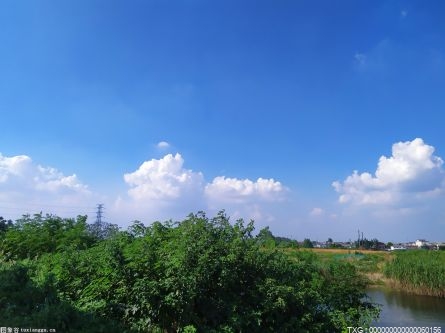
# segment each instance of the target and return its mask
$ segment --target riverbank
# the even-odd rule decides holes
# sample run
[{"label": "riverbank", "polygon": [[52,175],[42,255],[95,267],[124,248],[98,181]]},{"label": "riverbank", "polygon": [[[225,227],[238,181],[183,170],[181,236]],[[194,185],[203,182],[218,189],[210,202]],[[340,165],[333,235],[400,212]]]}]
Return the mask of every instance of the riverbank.
[{"label": "riverbank", "polygon": [[414,250],[408,251],[398,252],[393,259],[387,263],[384,267],[383,273],[388,279],[393,288],[402,288],[404,291],[421,295],[435,296],[445,298],[445,251]]},{"label": "riverbank", "polygon": [[381,286],[396,291],[402,291],[410,294],[441,297],[445,298],[445,252],[439,251],[416,250],[403,252],[373,251],[367,250],[336,249],[286,249],[285,253],[292,257],[292,251],[307,251],[316,254],[322,261],[327,262],[335,260],[347,261],[356,267],[357,271],[368,279],[370,286]]}]

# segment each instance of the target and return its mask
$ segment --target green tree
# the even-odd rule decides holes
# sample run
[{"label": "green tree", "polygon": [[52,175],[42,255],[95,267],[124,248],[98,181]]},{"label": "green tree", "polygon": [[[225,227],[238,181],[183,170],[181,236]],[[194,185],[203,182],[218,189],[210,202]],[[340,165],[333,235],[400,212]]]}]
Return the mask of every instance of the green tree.
[{"label": "green tree", "polygon": [[108,319],[98,317],[90,313],[81,312],[68,303],[59,298],[54,284],[54,280],[51,274],[46,274],[40,277],[39,281],[34,281],[29,277],[30,266],[22,264],[3,264],[0,264],[0,307],[0,321],[4,326],[15,327],[46,327],[55,329],[59,332],[76,332],[80,333],[99,332],[122,332],[123,328],[119,323],[111,321]]},{"label": "green tree", "polygon": [[0,216],[0,237],[5,234],[8,229],[13,226],[12,220],[7,220]]},{"label": "green tree", "polygon": [[93,237],[87,232],[86,226],[86,216],[78,216],[77,219],[65,219],[52,215],[43,216],[40,214],[36,214],[32,217],[29,215],[25,215],[14,224],[8,227],[1,244],[1,251],[5,260],[15,259],[35,258],[47,253],[54,253],[59,250],[69,248],[80,249],[84,249],[92,245],[95,241]]},{"label": "green tree", "polygon": [[[254,222],[245,223],[242,219],[231,223],[223,211],[210,219],[202,212],[191,214],[181,222],[156,222],[146,227],[137,221],[126,231],[117,231],[105,239],[84,243],[82,237],[92,237],[85,225],[86,219],[69,220],[52,217],[35,216],[19,223],[6,233],[9,246],[18,244],[18,250],[11,255],[30,267],[19,284],[31,288],[14,296],[16,307],[27,295],[37,294],[35,304],[44,296],[52,302],[48,306],[59,306],[58,316],[72,318],[82,322],[88,320],[113,323],[127,331],[151,332],[280,332],[341,331],[346,326],[359,326],[375,314],[373,305],[363,302],[364,283],[351,266],[331,266],[320,263],[315,254],[307,251],[299,252],[291,259],[281,251],[263,247],[258,237],[253,237]],[[26,314],[31,320],[37,322],[42,305],[28,307]],[[40,244],[33,244],[27,237],[35,238],[39,232],[43,236]],[[78,329],[74,324],[61,331]],[[268,236],[267,229],[260,234]],[[30,231],[29,235],[24,234],[25,230]]]},{"label": "green tree", "polygon": [[267,248],[274,248],[276,245],[276,240],[274,236],[270,230],[269,227],[264,227],[266,228],[261,229],[256,237],[256,238],[260,245],[264,246]]},{"label": "green tree", "polygon": [[303,248],[313,248],[313,243],[310,239],[306,238],[305,238],[302,245]]}]

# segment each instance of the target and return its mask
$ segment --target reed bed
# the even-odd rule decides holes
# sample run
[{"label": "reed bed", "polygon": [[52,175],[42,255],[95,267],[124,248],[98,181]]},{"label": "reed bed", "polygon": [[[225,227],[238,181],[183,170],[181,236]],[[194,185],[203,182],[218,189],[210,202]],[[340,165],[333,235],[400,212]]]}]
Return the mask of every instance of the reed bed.
[{"label": "reed bed", "polygon": [[394,284],[412,293],[435,296],[445,297],[445,251],[412,250],[410,251],[398,252],[393,259],[385,264],[384,273],[386,277],[394,281]]}]

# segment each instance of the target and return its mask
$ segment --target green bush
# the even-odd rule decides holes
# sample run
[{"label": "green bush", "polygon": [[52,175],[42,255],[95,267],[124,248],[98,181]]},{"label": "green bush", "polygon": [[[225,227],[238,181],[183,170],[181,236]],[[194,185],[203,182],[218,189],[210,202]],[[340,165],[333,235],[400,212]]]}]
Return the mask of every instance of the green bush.
[{"label": "green bush", "polygon": [[[265,249],[257,237],[251,236],[254,229],[253,221],[246,225],[241,219],[232,224],[223,211],[213,218],[206,217],[204,213],[192,214],[182,222],[156,222],[147,227],[137,221],[128,231],[115,232],[108,238],[90,243],[86,246],[56,246],[55,250],[43,251],[46,245],[34,252],[38,254],[11,266],[0,277],[5,282],[0,292],[1,299],[11,299],[13,303],[3,303],[2,313],[16,319],[27,318],[29,325],[49,323],[59,331],[89,331],[88,327],[95,327],[94,332],[132,331],[145,332],[325,332],[341,331],[347,326],[362,326],[378,314],[377,309],[363,299],[365,283],[349,263],[321,264],[315,255],[303,252],[291,258],[274,248]],[[26,239],[21,233],[30,228],[25,221],[21,227],[5,233],[13,232],[15,237]],[[77,245],[85,233],[81,232],[71,239]],[[22,256],[35,248],[23,245],[21,249]],[[59,230],[58,236],[64,239],[65,233]],[[66,243],[58,240],[55,245]]]},{"label": "green bush", "polygon": [[30,269],[29,265],[19,264],[8,264],[2,263],[0,267],[0,322],[3,326],[14,327],[27,327],[55,329],[59,332],[122,332],[122,327],[105,318],[97,318],[93,313],[84,313],[78,310],[67,302],[60,300],[54,285],[54,280],[51,274],[46,275],[46,277],[40,281],[40,285],[30,279],[29,273]]}]

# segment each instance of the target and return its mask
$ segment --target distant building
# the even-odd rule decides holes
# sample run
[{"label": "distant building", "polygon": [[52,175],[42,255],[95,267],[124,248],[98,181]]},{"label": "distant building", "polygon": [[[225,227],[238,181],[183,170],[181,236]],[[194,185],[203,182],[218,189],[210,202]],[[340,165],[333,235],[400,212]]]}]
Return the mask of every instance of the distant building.
[{"label": "distant building", "polygon": [[392,251],[402,250],[406,250],[407,248],[401,245],[395,245],[397,246],[392,245],[389,250]]},{"label": "distant building", "polygon": [[385,250],[386,248],[386,244],[382,242],[378,242],[376,248],[378,250]]},{"label": "distant building", "polygon": [[424,246],[429,246],[429,242],[423,239],[418,239],[417,241],[416,239],[415,245],[419,248],[426,247]]}]

